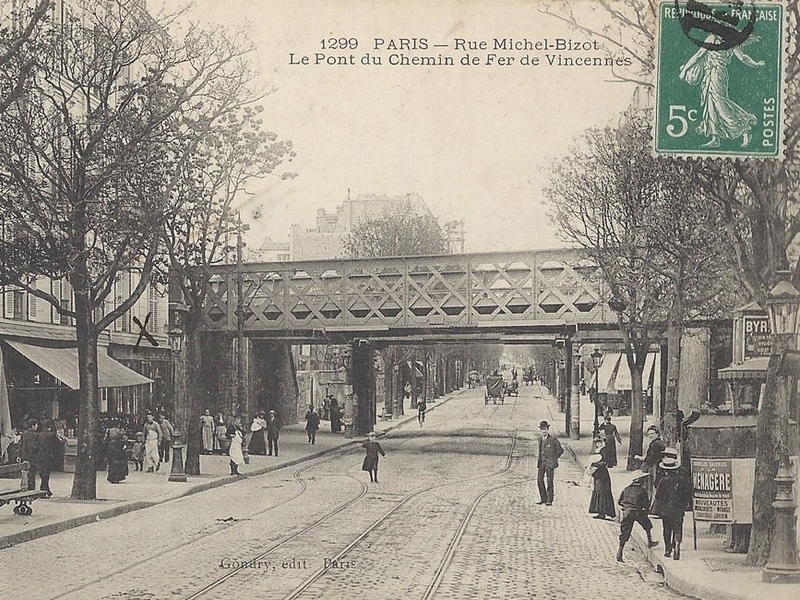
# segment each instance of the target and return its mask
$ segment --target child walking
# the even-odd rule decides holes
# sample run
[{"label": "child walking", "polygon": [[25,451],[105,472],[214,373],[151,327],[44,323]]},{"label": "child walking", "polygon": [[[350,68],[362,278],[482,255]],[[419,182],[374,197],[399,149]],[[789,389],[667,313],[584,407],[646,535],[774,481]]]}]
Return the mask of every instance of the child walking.
[{"label": "child walking", "polygon": [[378,454],[385,457],[385,453],[381,446],[376,440],[376,433],[371,431],[368,435],[368,441],[362,443],[362,447],[365,448],[365,457],[362,466],[362,471],[369,471],[371,483],[372,482],[378,483],[378,463],[379,459]]},{"label": "child walking", "polygon": [[618,503],[621,508],[621,514],[619,546],[616,558],[617,562],[623,562],[623,549],[630,538],[634,523],[639,523],[646,533],[649,548],[656,546],[657,542],[653,540],[651,534],[652,524],[648,517],[648,511],[650,504],[650,498],[645,488],[650,475],[644,475],[633,480],[631,484],[622,491]]},{"label": "child walking", "polygon": [[135,467],[135,471],[142,471],[143,469],[145,451],[142,439],[142,433],[136,433],[135,440],[132,446],[131,457]]}]

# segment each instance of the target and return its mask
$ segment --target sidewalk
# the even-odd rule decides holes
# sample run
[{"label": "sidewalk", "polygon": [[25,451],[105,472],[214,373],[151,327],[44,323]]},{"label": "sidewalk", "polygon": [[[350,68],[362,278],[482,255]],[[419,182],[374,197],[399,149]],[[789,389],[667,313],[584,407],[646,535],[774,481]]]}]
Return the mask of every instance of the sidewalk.
[{"label": "sidewalk", "polygon": [[[745,555],[726,552],[724,547],[725,536],[711,532],[709,522],[697,522],[697,549],[694,548],[693,532],[694,528],[693,513],[687,512],[685,517],[681,561],[665,558],[660,519],[653,519],[653,536],[660,544],[651,550],[647,548],[644,532],[637,525],[633,531],[632,542],[647,559],[657,572],[662,573],[666,584],[679,593],[704,600],[749,600],[763,598],[774,600],[795,600],[800,598],[800,585],[782,584],[769,584],[762,582],[761,568],[744,566]],[[625,470],[625,459],[629,447],[630,417],[618,417],[613,419],[623,440],[623,444],[617,448],[619,465],[610,470],[615,501],[619,498],[622,489],[642,473],[638,471],[629,472]],[[591,453],[594,408],[586,396],[581,401],[581,440],[568,440],[565,444],[579,465],[584,468]],[[557,404],[550,395],[552,422],[556,424],[560,434],[564,435],[564,415],[557,412]],[[647,421],[644,428],[654,423]]]},{"label": "sidewalk", "polygon": [[[12,512],[13,503],[0,507],[0,548],[54,534],[82,525],[152,506],[185,496],[287,467],[331,453],[343,451],[363,441],[360,437],[348,439],[341,433],[331,433],[329,421],[322,421],[314,446],[308,443],[304,423],[284,426],[281,430],[278,457],[251,455],[247,464],[240,468],[242,476],[230,476],[229,457],[221,455],[201,455],[201,476],[187,476],[188,482],[168,482],[171,463],[162,464],[157,473],[136,472],[129,462],[130,475],[120,484],[107,483],[105,470],[97,473],[97,501],[73,501],[69,499],[73,478],[73,473],[54,472],[51,476],[50,486],[54,494],[51,499],[41,499],[32,503],[33,515],[20,517]],[[412,411],[409,404],[405,408],[405,414],[396,419],[378,422],[374,430],[381,435],[417,418],[416,410]],[[428,404],[427,410],[431,411],[464,390],[456,390],[449,395]],[[0,479],[0,490],[15,489],[19,484],[19,479]]]}]

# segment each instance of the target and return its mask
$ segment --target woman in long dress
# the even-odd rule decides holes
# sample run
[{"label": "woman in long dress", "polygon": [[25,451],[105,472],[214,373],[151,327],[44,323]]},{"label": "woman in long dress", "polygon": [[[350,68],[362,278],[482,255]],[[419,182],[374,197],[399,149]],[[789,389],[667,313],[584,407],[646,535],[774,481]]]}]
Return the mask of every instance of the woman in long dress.
[{"label": "woman in long dress", "polygon": [[203,453],[210,454],[214,451],[214,420],[207,408],[200,418],[203,450]]},{"label": "woman in long dress", "polygon": [[111,483],[119,483],[125,479],[129,474],[127,462],[126,449],[127,437],[124,431],[115,424],[107,430],[108,466],[107,480]]},{"label": "woman in long dress", "polygon": [[267,453],[265,435],[267,424],[264,411],[262,411],[254,418],[250,428],[251,434],[250,441],[248,445],[248,450],[251,455],[266,455]]},{"label": "woman in long dress", "polygon": [[235,421],[233,425],[230,426],[228,432],[231,442],[228,452],[230,463],[231,475],[240,475],[238,468],[244,464],[244,460],[242,447],[243,445],[243,438],[241,426]]},{"label": "woman in long dress", "polygon": [[[757,36],[752,36],[740,46],[727,49],[716,49],[712,50],[702,47],[681,67],[679,77],[691,85],[701,85],[701,94],[702,116],[696,132],[710,139],[702,147],[716,148],[720,146],[720,139],[734,140],[742,136],[742,147],[747,147],[751,138],[751,130],[757,123],[758,118],[731,100],[729,96],[729,78],[728,65],[734,57],[750,68],[759,68],[765,65],[764,61],[756,61],[742,51],[741,46],[758,41]],[[710,34],[705,41],[707,46],[718,46],[722,39],[715,34]]]},{"label": "woman in long dress", "polygon": [[595,453],[590,458],[587,473],[592,476],[593,486],[588,512],[595,515],[595,519],[603,519],[616,516],[615,505],[608,465],[609,453],[605,439],[601,436],[595,440]]}]

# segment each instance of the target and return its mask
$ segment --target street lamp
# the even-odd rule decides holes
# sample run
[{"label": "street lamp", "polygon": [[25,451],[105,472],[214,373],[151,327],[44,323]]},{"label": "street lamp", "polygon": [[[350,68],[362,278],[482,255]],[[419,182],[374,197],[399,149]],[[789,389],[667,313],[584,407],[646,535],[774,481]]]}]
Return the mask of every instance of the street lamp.
[{"label": "street lamp", "polygon": [[593,431],[594,435],[597,435],[599,428],[599,369],[602,362],[603,354],[599,349],[595,349],[591,355],[592,362],[594,369],[594,424]]},{"label": "street lamp", "polygon": [[[800,563],[797,550],[795,506],[793,494],[794,479],[788,448],[789,423],[788,390],[782,389],[778,396],[778,418],[781,435],[780,446],[780,464],[775,478],[776,486],[775,500],[772,505],[774,512],[774,523],[768,560],[762,573],[762,580],[769,583],[800,583]],[[789,281],[790,272],[777,272],[781,279],[768,294],[766,302],[773,334],[777,339],[777,347],[773,349],[773,354],[784,354],[787,348],[795,348],[798,330],[800,307],[800,293]]]}]

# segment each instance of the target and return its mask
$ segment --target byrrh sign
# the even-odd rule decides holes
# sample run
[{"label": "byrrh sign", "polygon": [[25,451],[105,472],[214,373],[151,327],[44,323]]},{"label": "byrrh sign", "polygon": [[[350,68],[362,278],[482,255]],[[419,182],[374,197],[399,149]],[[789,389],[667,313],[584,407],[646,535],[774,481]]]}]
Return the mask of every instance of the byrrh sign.
[{"label": "byrrh sign", "polygon": [[733,522],[733,480],[731,459],[717,459],[691,458],[692,474],[694,519],[700,521]]},{"label": "byrrh sign", "polygon": [[771,352],[770,325],[768,316],[743,316],[743,359],[745,360],[750,358],[770,356]]}]

